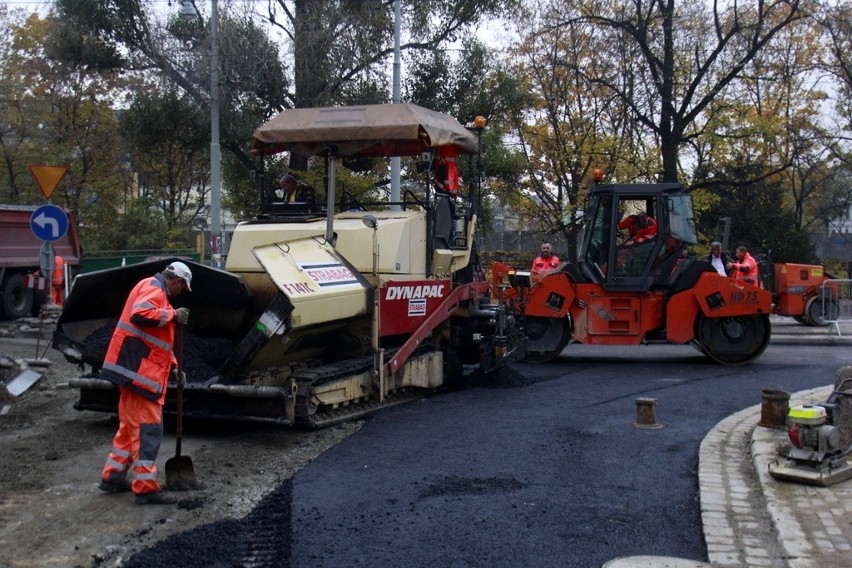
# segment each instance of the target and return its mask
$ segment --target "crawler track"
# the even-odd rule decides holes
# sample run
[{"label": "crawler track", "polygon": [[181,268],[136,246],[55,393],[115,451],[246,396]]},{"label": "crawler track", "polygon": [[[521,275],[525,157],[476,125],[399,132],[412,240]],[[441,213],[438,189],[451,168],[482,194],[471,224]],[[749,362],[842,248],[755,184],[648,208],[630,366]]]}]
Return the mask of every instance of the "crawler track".
[{"label": "crawler track", "polygon": [[[372,365],[371,356],[297,371],[293,375],[298,385],[296,398],[295,417],[295,425],[310,428],[324,428],[372,413],[380,409],[412,401],[428,395],[434,391],[425,388],[407,387],[391,390],[379,401],[377,384],[366,388],[364,394],[336,404],[318,404],[313,396],[315,389],[349,381],[355,376],[370,372]],[[386,354],[387,358],[393,354]]]}]

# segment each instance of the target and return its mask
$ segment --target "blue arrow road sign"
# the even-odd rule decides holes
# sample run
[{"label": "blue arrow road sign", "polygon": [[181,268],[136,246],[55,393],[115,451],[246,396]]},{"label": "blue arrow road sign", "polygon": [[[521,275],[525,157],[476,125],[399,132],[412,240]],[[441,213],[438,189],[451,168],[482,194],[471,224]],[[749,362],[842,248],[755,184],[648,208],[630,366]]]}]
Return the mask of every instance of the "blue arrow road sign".
[{"label": "blue arrow road sign", "polygon": [[38,238],[44,241],[51,242],[55,241],[63,237],[67,232],[69,225],[68,217],[62,209],[54,205],[49,204],[41,206],[34,211],[31,217],[30,224],[33,234]]}]

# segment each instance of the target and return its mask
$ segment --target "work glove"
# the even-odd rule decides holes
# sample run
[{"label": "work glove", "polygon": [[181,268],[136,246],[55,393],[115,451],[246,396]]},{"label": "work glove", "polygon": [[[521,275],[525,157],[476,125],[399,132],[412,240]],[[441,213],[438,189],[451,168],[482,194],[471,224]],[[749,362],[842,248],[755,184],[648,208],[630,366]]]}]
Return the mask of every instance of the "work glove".
[{"label": "work glove", "polygon": [[182,386],[185,385],[186,379],[186,373],[182,371],[175,367],[172,372],[173,377],[178,386]]},{"label": "work glove", "polygon": [[175,320],[174,320],[177,324],[184,325],[187,323],[189,315],[189,309],[181,307],[176,309]]}]

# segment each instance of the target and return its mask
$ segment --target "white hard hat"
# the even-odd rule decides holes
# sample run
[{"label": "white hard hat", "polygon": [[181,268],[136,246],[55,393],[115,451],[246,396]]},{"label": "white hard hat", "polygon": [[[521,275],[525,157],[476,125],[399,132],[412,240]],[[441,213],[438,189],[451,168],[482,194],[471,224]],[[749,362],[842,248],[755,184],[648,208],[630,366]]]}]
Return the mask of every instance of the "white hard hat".
[{"label": "white hard hat", "polygon": [[168,265],[166,269],[172,271],[177,277],[181,278],[186,282],[187,290],[191,291],[191,284],[192,274],[190,270],[187,265],[178,261],[175,261]]}]

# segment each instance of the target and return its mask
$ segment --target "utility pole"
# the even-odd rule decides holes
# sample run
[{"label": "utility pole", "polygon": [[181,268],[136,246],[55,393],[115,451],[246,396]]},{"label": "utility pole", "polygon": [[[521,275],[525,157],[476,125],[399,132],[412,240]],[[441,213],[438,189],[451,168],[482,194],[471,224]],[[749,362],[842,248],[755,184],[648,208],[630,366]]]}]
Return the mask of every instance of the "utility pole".
[{"label": "utility pole", "polygon": [[219,77],[219,49],[218,26],[218,0],[211,0],[211,83],[210,87],[211,109],[210,179],[211,187],[211,254],[215,267],[221,268],[221,248],[222,244],[221,229],[221,170],[220,135],[219,128],[220,124]]},{"label": "utility pole", "polygon": [[[401,84],[400,37],[401,5],[401,0],[394,0],[394,52],[393,75],[393,103],[397,104],[401,102]],[[391,157],[391,185],[390,202],[398,202],[401,200],[400,183],[400,156]],[[391,210],[400,210],[400,205],[393,205]]]}]

